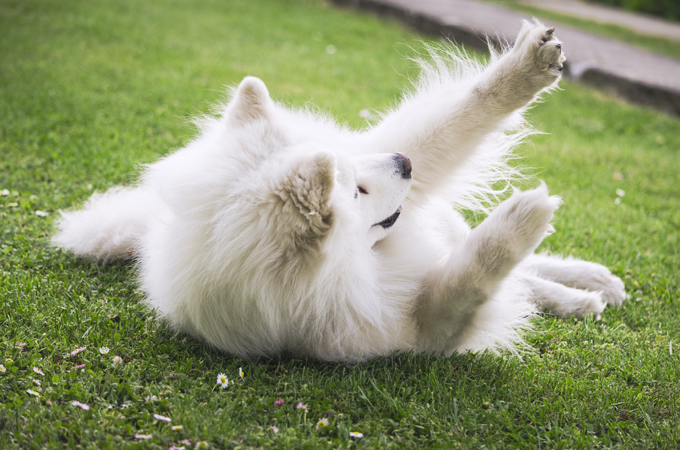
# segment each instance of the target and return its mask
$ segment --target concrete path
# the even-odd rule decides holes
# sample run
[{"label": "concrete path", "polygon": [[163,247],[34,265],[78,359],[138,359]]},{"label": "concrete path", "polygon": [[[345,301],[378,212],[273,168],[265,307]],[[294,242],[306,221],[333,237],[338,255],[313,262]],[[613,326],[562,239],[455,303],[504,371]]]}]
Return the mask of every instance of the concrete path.
[{"label": "concrete path", "polygon": [[[565,72],[569,78],[594,86],[635,103],[646,105],[673,115],[680,115],[680,61],[658,55],[615,41],[562,25],[549,23],[557,28],[556,34],[564,43],[564,49],[568,59]],[[461,44],[479,49],[486,49],[484,36],[489,35],[512,41],[520,29],[522,19],[530,19],[526,15],[494,5],[473,0],[331,0],[338,4],[363,8],[384,15],[398,18],[422,32],[445,36]]]},{"label": "concrete path", "polygon": [[522,0],[522,3],[536,7],[603,23],[610,23],[630,28],[642,34],[666,38],[672,40],[680,41],[680,24],[674,23],[650,16],[638,14],[617,8],[588,3],[577,0]]}]

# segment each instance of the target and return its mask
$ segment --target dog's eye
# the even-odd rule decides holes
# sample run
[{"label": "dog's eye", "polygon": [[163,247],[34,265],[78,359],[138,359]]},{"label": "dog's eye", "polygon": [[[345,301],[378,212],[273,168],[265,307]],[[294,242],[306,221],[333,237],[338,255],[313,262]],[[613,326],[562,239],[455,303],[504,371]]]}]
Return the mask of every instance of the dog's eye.
[{"label": "dog's eye", "polygon": [[363,194],[368,194],[368,190],[367,192],[363,187],[359,186],[357,186],[358,191]]}]

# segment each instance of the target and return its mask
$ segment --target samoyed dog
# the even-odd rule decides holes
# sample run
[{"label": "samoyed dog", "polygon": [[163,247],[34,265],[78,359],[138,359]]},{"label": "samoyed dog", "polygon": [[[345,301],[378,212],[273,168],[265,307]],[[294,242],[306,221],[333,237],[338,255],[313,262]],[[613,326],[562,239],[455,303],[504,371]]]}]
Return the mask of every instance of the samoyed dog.
[{"label": "samoyed dog", "polygon": [[313,112],[292,110],[272,101],[263,81],[249,76],[242,81],[219,116],[200,121],[201,135],[184,148],[146,167],[136,187],[117,187],[89,199],[81,210],[63,212],[53,242],[80,255],[103,260],[133,257],[138,261],[140,281],[151,306],[174,327],[227,352],[246,357],[286,352],[330,361],[353,362],[397,351],[410,351],[449,355],[456,352],[515,348],[532,315],[539,309],[560,316],[600,315],[607,304],[620,305],[625,297],[623,282],[600,264],[532,253],[551,229],[550,220],[561,201],[542,184],[534,190],[513,193],[472,230],[457,210],[479,210],[494,193],[494,184],[507,178],[511,170],[506,163],[513,147],[531,132],[524,124],[521,113],[541,92],[557,85],[565,56],[553,30],[536,21],[524,23],[514,46],[481,65],[455,49],[432,51],[413,90],[375,126],[363,131],[348,130]]}]

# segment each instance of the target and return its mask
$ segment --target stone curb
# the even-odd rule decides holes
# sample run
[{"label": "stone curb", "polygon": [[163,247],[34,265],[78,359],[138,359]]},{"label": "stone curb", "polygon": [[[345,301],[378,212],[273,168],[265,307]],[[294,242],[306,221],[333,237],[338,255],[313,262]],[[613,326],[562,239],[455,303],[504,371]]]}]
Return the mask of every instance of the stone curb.
[{"label": "stone curb", "polygon": [[477,50],[488,51],[486,41],[486,37],[480,35],[469,29],[443,24],[436,19],[427,15],[414,12],[403,9],[398,6],[374,0],[329,0],[333,3],[341,6],[366,10],[381,16],[393,18],[403,22],[418,31],[437,36],[444,37],[462,45],[471,47]]},{"label": "stone curb", "polygon": [[[652,85],[639,80],[635,80],[623,77],[596,66],[586,67],[576,67],[568,61],[565,65],[565,76],[570,79],[596,88],[624,99],[632,103],[650,107],[668,114],[680,116],[680,91],[663,86]],[[417,31],[446,38],[464,46],[483,51],[488,51],[486,36],[467,27],[442,23],[438,18],[422,13],[410,11],[384,0],[329,0],[334,4],[344,7],[366,10],[380,16],[394,18],[412,27]],[[490,34],[489,38],[492,43],[498,43],[498,39]]]}]

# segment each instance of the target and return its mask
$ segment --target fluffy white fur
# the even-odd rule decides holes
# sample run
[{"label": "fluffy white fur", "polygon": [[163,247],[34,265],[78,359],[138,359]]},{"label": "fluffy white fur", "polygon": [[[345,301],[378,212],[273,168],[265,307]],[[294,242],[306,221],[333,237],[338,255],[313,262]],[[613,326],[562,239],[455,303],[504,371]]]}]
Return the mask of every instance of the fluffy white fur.
[{"label": "fluffy white fur", "polygon": [[[472,230],[454,208],[482,209],[493,192],[492,185],[510,174],[506,161],[513,146],[530,133],[522,120],[521,111],[560,78],[564,54],[552,30],[536,22],[524,24],[513,48],[494,56],[486,67],[457,51],[433,52],[412,92],[376,126],[361,132],[350,131],[307,111],[293,111],[272,101],[264,84],[254,77],[244,79],[218,118],[203,119],[201,135],[185,148],[149,166],[135,188],[117,188],[93,196],[81,210],[64,212],[53,242],[80,255],[103,259],[126,257],[132,252],[138,258],[141,283],[150,304],[177,329],[205,340],[222,350],[244,356],[269,355],[282,351],[328,360],[349,362],[402,350],[450,355],[454,351],[514,348],[536,307],[561,315],[600,314],[608,303],[619,305],[625,297],[622,282],[599,264],[532,253],[547,233],[560,198],[549,196],[545,185],[526,192],[515,192]],[[383,220],[393,216],[402,205],[404,210],[392,228]],[[409,178],[409,157],[414,170]]]}]

